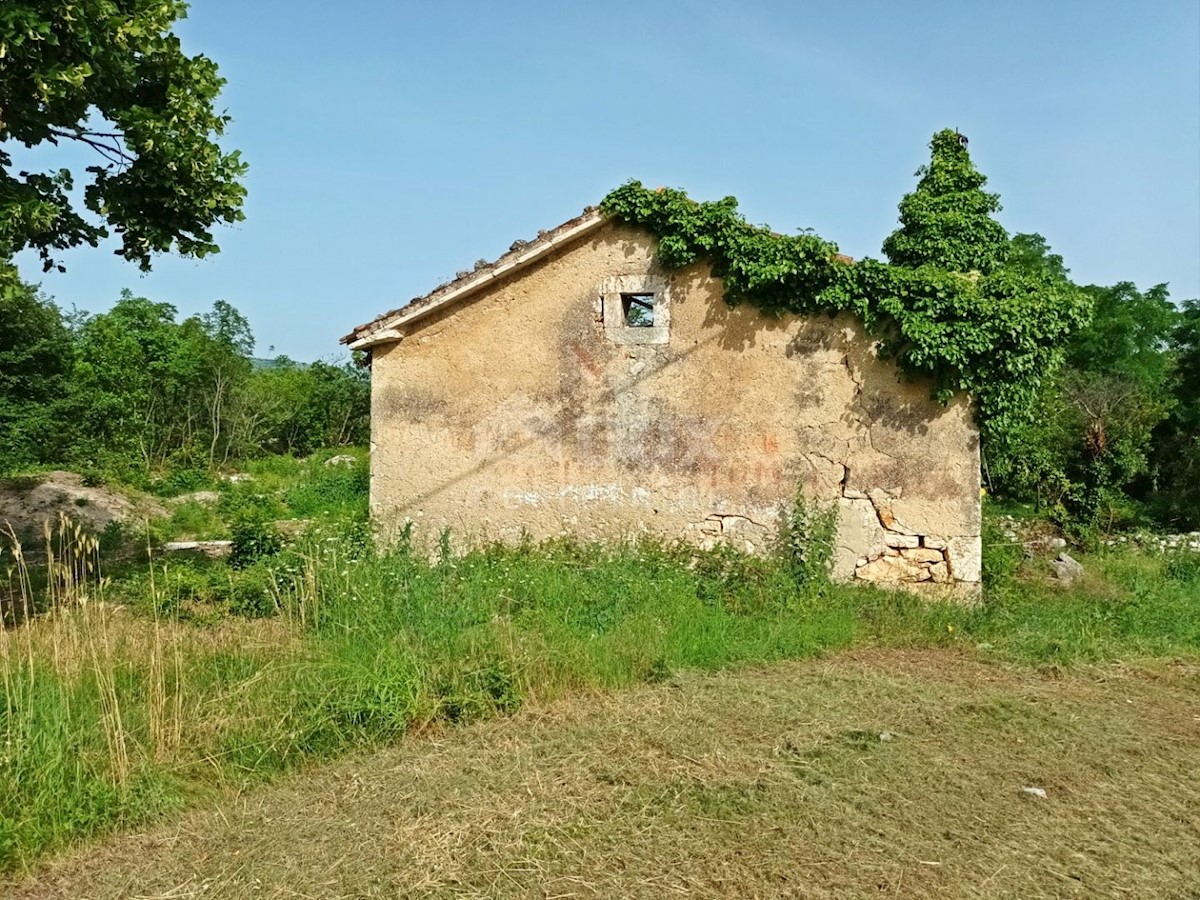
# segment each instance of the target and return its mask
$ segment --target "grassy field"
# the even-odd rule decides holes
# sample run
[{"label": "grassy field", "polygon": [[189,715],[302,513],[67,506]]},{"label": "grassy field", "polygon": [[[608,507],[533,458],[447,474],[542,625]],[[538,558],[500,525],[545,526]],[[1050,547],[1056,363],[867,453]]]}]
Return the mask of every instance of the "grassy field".
[{"label": "grassy field", "polygon": [[[980,664],[1020,664],[1034,677],[1096,665],[1200,661],[1200,566],[1195,555],[1153,556],[1127,550],[1088,555],[1088,578],[1068,591],[1054,585],[1005,541],[989,544],[986,556],[989,584],[985,602],[975,607],[926,603],[906,595],[799,580],[790,562],[648,544],[607,547],[562,542],[513,548],[487,547],[430,560],[403,547],[376,554],[362,516],[362,468],[328,469],[318,461],[274,463],[247,483],[222,484],[213,520],[251,549],[231,563],[199,560],[144,563],[125,557],[115,579],[102,575],[106,562],[101,544],[73,532],[54,542],[51,561],[35,579],[24,557],[7,550],[8,590],[50,611],[0,635],[0,870],[24,871],[43,857],[92,838],[221,801],[320,762],[464,725],[705,672],[807,659],[847,648],[937,651]],[[312,518],[301,536],[281,546],[271,524],[279,514]],[[158,527],[178,535],[184,524],[176,518]]]},{"label": "grassy field", "polygon": [[[106,844],[67,855],[5,889],[12,898],[219,897],[223,898],[476,897],[816,897],[1195,898],[1200,892],[1200,756],[1200,668],[1193,661],[1031,668],[979,658],[974,650],[847,650],[822,659],[710,674],[683,672],[659,684],[538,704],[512,716],[461,728],[439,729],[380,752],[358,754]],[[1044,789],[1045,799],[1023,792],[1026,786]]]}]

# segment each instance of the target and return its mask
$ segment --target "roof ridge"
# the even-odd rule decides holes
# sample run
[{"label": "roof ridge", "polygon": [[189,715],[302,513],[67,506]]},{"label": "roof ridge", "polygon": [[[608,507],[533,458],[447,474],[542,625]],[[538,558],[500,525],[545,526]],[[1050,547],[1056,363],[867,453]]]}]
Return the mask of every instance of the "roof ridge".
[{"label": "roof ridge", "polygon": [[[427,294],[414,298],[403,306],[390,310],[359,326],[340,339],[340,343],[347,345],[353,350],[363,349],[402,338],[396,327],[417,320],[474,293],[485,285],[542,257],[559,245],[591,231],[609,219],[595,206],[587,206],[581,214],[551,229],[539,231],[535,239],[514,241],[507,252],[491,262],[480,259],[471,270],[460,270],[454,278],[439,285]],[[834,256],[840,262],[853,263],[853,258],[839,253]]]}]

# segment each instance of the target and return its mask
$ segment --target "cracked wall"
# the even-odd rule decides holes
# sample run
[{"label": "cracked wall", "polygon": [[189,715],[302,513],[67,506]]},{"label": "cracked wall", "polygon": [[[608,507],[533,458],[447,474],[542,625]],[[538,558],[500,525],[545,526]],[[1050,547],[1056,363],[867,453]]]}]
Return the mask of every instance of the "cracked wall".
[{"label": "cracked wall", "polygon": [[[943,407],[930,399],[928,385],[904,381],[896,367],[879,358],[851,316],[767,317],[748,305],[730,308],[705,264],[670,273],[655,264],[653,239],[632,228],[610,224],[464,302],[411,325],[402,340],[373,350],[372,510],[386,530],[414,521],[418,540],[432,542],[448,527],[457,542],[573,534],[588,540],[651,534],[707,545],[723,540],[755,553],[768,548],[782,509],[801,485],[809,497],[839,508],[835,575],[926,591],[971,593],[979,584],[979,512],[978,437],[965,399]],[[670,285],[669,337],[665,343],[619,344],[607,336],[600,297],[605,285],[624,275]]]}]

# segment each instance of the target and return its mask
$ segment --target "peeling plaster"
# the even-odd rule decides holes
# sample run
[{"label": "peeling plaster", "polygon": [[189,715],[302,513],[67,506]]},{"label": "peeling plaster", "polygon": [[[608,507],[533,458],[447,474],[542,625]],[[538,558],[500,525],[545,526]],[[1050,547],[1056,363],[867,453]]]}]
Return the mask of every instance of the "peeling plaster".
[{"label": "peeling plaster", "polygon": [[[497,279],[451,310],[434,312],[411,326],[411,340],[374,347],[372,375],[372,511],[387,534],[390,524],[420,518],[414,540],[434,540],[445,526],[470,534],[553,536],[568,532],[589,540],[650,533],[707,546],[723,540],[758,553],[768,548],[780,515],[801,485],[812,500],[839,510],[834,575],[927,590],[951,577],[969,593],[979,577],[978,437],[965,400],[942,407],[931,399],[929,385],[902,380],[893,364],[878,359],[874,343],[851,316],[765,317],[747,304],[730,308],[704,263],[667,276],[656,263],[654,242],[636,229],[607,224],[506,279]],[[664,343],[620,344],[608,336],[598,298],[613,285],[669,283],[669,339]]]}]

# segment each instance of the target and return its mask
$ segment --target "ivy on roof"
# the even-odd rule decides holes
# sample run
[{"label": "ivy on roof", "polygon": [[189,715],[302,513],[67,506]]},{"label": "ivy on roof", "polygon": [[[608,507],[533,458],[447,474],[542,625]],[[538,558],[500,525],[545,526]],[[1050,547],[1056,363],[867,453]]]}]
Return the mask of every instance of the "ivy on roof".
[{"label": "ivy on roof", "polygon": [[657,238],[661,263],[676,270],[705,259],[724,282],[725,301],[732,305],[749,302],[768,315],[854,312],[879,343],[880,355],[895,360],[910,376],[932,378],[934,394],[943,404],[962,391],[974,398],[977,418],[985,432],[1000,433],[1031,416],[1041,381],[1058,366],[1067,336],[1086,321],[1090,310],[1086,296],[1061,275],[1009,264],[1009,236],[990,215],[999,209],[998,197],[982,190],[986,179],[972,166],[963,137],[948,129],[933,136],[931,164],[920,169],[917,189],[900,201],[901,227],[883,244],[890,263],[867,258],[853,264],[838,256],[836,245],[814,234],[781,235],[747,222],[731,196],[715,202],[696,202],[677,189],[648,189],[637,181],[630,181],[605,196],[600,209],[615,220],[643,227]]}]

